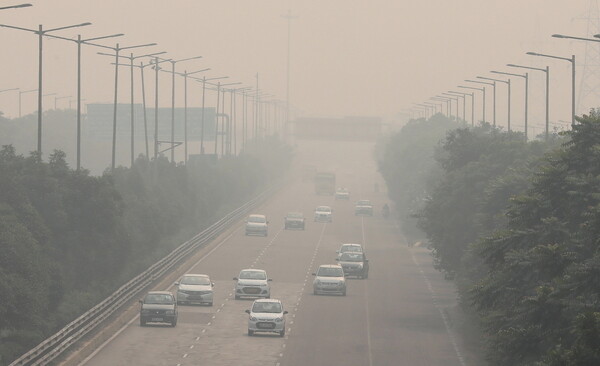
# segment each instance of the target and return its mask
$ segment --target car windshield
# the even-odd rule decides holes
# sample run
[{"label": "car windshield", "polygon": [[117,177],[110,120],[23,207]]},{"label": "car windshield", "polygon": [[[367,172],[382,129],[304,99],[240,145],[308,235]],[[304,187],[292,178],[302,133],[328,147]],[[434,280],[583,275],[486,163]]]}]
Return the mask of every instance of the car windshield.
[{"label": "car windshield", "polygon": [[338,267],[320,267],[317,273],[317,276],[324,277],[343,277],[344,274],[342,269]]},{"label": "car windshield", "polygon": [[267,278],[266,273],[262,271],[242,271],[239,276],[240,279],[247,279],[262,280],[266,280]]},{"label": "car windshield", "polygon": [[251,216],[248,218],[248,222],[255,223],[264,223],[266,222],[266,218],[261,216]]},{"label": "car windshield", "polygon": [[280,303],[272,302],[256,302],[253,304],[252,311],[254,313],[281,313],[282,311],[282,307]]},{"label": "car windshield", "polygon": [[325,212],[331,212],[331,208],[326,206],[319,206],[321,207],[317,207],[316,211]]},{"label": "car windshield", "polygon": [[303,217],[302,213],[295,212],[292,212],[288,213],[287,217],[290,218],[301,218]]},{"label": "car windshield", "polygon": [[144,303],[149,304],[170,304],[174,303],[174,299],[172,295],[168,294],[147,294],[144,299]]},{"label": "car windshield", "polygon": [[362,253],[348,252],[341,254],[340,259],[341,261],[352,262],[361,262],[363,261],[363,257]]},{"label": "car windshield", "polygon": [[180,284],[187,285],[210,285],[211,283],[209,278],[208,277],[200,276],[185,276],[181,278]]},{"label": "car windshield", "polygon": [[344,245],[346,246],[342,246],[340,251],[341,253],[352,252],[362,252],[362,247],[357,245]]}]

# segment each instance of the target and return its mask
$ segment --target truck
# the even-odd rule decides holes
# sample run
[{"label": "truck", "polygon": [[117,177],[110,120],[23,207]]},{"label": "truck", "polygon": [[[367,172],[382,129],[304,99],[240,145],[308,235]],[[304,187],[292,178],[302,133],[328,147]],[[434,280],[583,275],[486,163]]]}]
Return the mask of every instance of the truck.
[{"label": "truck", "polygon": [[314,177],[315,189],[315,193],[318,195],[333,195],[335,192],[336,182],[336,178],[335,173],[331,172],[317,172]]}]

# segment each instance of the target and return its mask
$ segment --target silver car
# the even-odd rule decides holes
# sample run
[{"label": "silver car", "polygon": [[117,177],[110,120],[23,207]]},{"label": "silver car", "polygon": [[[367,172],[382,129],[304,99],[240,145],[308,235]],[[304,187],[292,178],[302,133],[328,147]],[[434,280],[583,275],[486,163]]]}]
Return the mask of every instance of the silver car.
[{"label": "silver car", "polygon": [[200,274],[185,274],[179,281],[174,284],[178,286],[177,295],[177,304],[194,303],[206,304],[212,307],[213,303],[213,291],[214,283],[212,283],[208,275]]},{"label": "silver car", "polygon": [[232,278],[236,281],[235,292],[235,300],[239,299],[242,297],[257,297],[270,298],[270,286],[269,282],[273,281],[267,277],[266,271],[259,269],[245,269],[240,272],[238,277]]},{"label": "silver car", "polygon": [[246,235],[255,235],[268,236],[268,221],[265,215],[253,214],[249,215],[246,221],[245,232]]},{"label": "silver car", "polygon": [[315,209],[314,220],[316,222],[327,222],[331,223],[332,221],[332,213],[333,211],[331,207],[327,206],[319,206]]},{"label": "silver car", "polygon": [[317,276],[313,282],[313,293],[317,295],[326,293],[346,295],[346,282],[343,268],[339,265],[321,265],[313,276]]},{"label": "silver car", "polygon": [[278,333],[282,338],[285,334],[286,327],[285,314],[289,313],[283,309],[283,306],[280,300],[272,299],[259,299],[254,301],[250,310],[244,311],[249,314],[248,325],[248,335],[251,336],[256,332],[261,332]]}]

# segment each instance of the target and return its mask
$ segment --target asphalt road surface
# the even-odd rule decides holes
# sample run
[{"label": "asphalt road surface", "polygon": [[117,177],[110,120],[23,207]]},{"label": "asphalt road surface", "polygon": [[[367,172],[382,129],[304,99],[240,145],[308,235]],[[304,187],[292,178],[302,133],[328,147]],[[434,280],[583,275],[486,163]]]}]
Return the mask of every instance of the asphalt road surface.
[{"label": "asphalt road surface", "polygon": [[[241,222],[212,246],[200,260],[190,264],[188,272],[209,274],[215,284],[214,306],[179,306],[179,321],[175,328],[160,325],[141,327],[137,319],[133,319],[80,365],[92,366],[117,365],[190,365],[235,366],[250,365],[309,366],[342,365],[346,366],[421,365],[463,366],[469,364],[462,348],[462,340],[454,331],[445,310],[456,302],[453,285],[432,268],[430,255],[425,248],[408,247],[394,221],[380,216],[380,209],[387,199],[382,178],[378,175],[373,155],[373,143],[354,143],[304,142],[297,145],[297,166],[299,172],[304,164],[310,164],[321,170],[335,170],[337,177],[337,186],[349,188],[351,196],[349,201],[336,200],[331,196],[316,196],[312,182],[301,179],[301,174],[255,212],[267,215],[269,222],[269,237],[246,237]],[[253,300],[233,300],[233,279],[244,268],[265,269],[271,279],[272,298],[280,299],[287,310],[287,334],[282,338],[274,334],[247,336],[247,310]],[[359,243],[364,246],[370,262],[369,279],[348,279],[347,296],[314,296],[312,289],[313,273],[319,265],[335,263],[336,249],[343,243]],[[307,218],[306,231],[283,230],[283,218],[288,211],[302,211]],[[332,223],[314,223],[311,217],[317,205],[331,205],[334,210]],[[354,216],[354,202],[360,199],[371,199],[375,206],[374,217]],[[382,189],[376,193],[375,182]]]}]

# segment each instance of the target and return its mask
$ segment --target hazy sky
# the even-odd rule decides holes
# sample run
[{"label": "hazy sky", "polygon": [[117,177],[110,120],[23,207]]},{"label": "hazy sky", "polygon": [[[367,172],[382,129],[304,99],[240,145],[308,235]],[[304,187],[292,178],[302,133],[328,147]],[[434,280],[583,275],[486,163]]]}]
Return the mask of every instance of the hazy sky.
[{"label": "hazy sky", "polygon": [[[256,72],[260,75],[260,88],[285,100],[286,69],[287,20],[282,17],[290,8],[297,17],[292,23],[291,103],[306,114],[323,116],[368,115],[391,116],[436,94],[453,89],[465,79],[479,75],[495,77],[488,70],[522,71],[505,67],[505,63],[519,63],[538,67],[551,66],[551,120],[570,120],[570,63],[525,56],[527,50],[566,56],[577,54],[579,70],[583,70],[586,42],[560,40],[549,37],[554,33],[587,36],[587,14],[589,0],[332,0],[168,0],[65,0],[43,1],[31,0],[32,8],[0,11],[0,23],[36,29],[39,23],[51,28],[89,21],[92,26],[55,33],[74,38],[79,32],[85,38],[117,33],[126,33],[119,40],[121,46],[152,42],[160,44],[135,52],[168,51],[168,56],[176,59],[199,55],[204,59],[178,63],[177,71],[193,71],[209,67],[208,77],[229,75],[231,80],[254,86]],[[0,28],[0,41],[3,47],[3,66],[0,70],[1,89],[18,87],[24,90],[37,88],[37,37],[31,33]],[[62,96],[76,96],[76,47],[74,43],[44,39],[44,91]],[[83,97],[88,102],[112,102],[113,77],[112,59],[95,54],[101,49],[84,46],[83,61]],[[530,103],[533,120],[543,118],[544,96],[544,75],[534,71],[531,76]],[[513,123],[517,126],[522,119],[523,82],[515,78],[513,89]],[[0,107],[9,116],[17,116],[17,92],[0,93]],[[120,102],[129,102],[129,70],[122,68],[120,83]],[[498,85],[498,123],[506,117],[506,90],[504,85]],[[170,105],[170,81],[168,73],[161,76],[161,105]],[[36,109],[35,93],[23,95],[23,111],[29,113]],[[191,105],[199,104],[200,84],[190,86]],[[177,104],[182,105],[182,80],[177,78]],[[54,96],[44,99],[46,109],[54,106]],[[68,97],[57,101],[59,109],[68,107]],[[25,2],[17,0],[0,0],[2,6]],[[595,105],[592,98],[582,106],[581,112]],[[153,79],[147,78],[148,93],[153,93]],[[114,47],[116,40],[101,42]],[[491,120],[491,98],[488,107]]]}]

